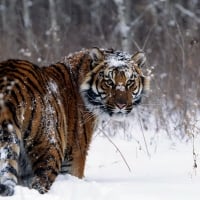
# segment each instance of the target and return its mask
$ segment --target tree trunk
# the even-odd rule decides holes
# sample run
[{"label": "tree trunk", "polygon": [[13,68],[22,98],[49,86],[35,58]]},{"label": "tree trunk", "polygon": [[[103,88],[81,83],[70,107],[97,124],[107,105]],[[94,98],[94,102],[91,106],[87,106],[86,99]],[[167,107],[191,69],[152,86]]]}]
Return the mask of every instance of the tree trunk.
[{"label": "tree trunk", "polygon": [[117,7],[118,13],[118,27],[121,39],[121,44],[122,50],[126,51],[130,51],[131,47],[131,43],[129,38],[130,34],[129,19],[129,12],[126,10],[128,9],[127,5],[129,5],[129,1],[126,2],[125,0],[114,0],[115,3]]},{"label": "tree trunk", "polygon": [[57,57],[59,53],[59,46],[58,48],[59,44],[58,46],[59,39],[58,35],[59,27],[57,21],[56,9],[55,0],[49,0],[49,10],[50,18],[51,26],[49,30],[49,35],[52,36],[52,40],[54,45],[53,44],[54,48],[54,52]]},{"label": "tree trunk", "polygon": [[30,16],[29,7],[29,2],[26,0],[22,0],[23,8],[23,21],[25,29],[25,35],[27,44],[27,48],[30,50],[33,45],[33,39],[32,28],[32,24]]}]

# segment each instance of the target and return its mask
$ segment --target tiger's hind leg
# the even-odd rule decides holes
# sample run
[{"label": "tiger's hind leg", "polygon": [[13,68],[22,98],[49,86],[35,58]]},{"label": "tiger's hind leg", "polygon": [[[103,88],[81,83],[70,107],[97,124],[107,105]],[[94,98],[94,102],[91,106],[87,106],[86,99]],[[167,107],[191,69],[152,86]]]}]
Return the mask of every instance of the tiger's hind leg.
[{"label": "tiger's hind leg", "polygon": [[18,169],[18,161],[20,148],[19,139],[16,133],[16,128],[15,130],[13,125],[11,121],[7,119],[2,120],[2,119],[5,115],[1,112],[0,119],[0,195],[3,196],[10,196],[14,194],[14,188],[17,183]]},{"label": "tiger's hind leg", "polygon": [[[58,174],[60,169],[63,158],[63,154],[62,150],[58,144],[57,143],[52,143],[50,138],[47,137],[47,134],[42,133],[40,138],[37,140],[28,153],[31,160],[33,173],[33,177],[32,181],[30,185],[30,188],[36,189],[39,193],[43,194],[47,192],[50,188]],[[55,135],[52,133],[51,137],[56,139],[54,140],[57,140]]]},{"label": "tiger's hind leg", "polygon": [[52,152],[47,153],[50,154],[45,156],[45,155],[40,157],[36,162],[34,165],[34,176],[31,183],[30,187],[37,190],[39,193],[43,194],[47,192],[48,192],[59,172],[60,166],[59,161],[56,161],[59,156],[57,155],[56,155],[55,151],[53,152],[50,150],[48,150]]}]

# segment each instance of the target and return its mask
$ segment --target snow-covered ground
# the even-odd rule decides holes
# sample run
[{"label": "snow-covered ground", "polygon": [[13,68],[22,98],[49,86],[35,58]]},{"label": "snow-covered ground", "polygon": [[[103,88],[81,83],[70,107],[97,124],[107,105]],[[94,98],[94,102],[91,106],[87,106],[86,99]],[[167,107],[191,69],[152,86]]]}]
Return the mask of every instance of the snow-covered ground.
[{"label": "snow-covered ground", "polygon": [[[174,140],[168,138],[164,132],[155,133],[152,131],[143,132],[135,128],[130,138],[124,137],[122,132],[118,137],[111,138],[114,145],[105,137],[98,135],[95,136],[89,152],[86,169],[85,176],[83,180],[67,175],[61,175],[57,178],[50,191],[44,195],[39,194],[37,191],[19,186],[16,187],[15,195],[11,197],[0,197],[0,199],[19,200],[106,200],[191,200],[200,200],[200,167],[194,168],[192,141],[186,143]],[[199,152],[197,148],[199,141],[196,141],[197,166],[199,161],[198,156]]]}]

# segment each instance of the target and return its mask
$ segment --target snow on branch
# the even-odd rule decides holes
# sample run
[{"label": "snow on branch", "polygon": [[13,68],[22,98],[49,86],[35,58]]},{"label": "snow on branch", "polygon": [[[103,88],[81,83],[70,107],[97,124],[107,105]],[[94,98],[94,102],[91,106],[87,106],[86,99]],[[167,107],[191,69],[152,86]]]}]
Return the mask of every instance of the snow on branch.
[{"label": "snow on branch", "polygon": [[185,15],[186,15],[192,18],[198,23],[200,23],[200,18],[199,18],[195,15],[196,14],[191,11],[185,8],[181,5],[179,4],[175,4],[175,7]]}]

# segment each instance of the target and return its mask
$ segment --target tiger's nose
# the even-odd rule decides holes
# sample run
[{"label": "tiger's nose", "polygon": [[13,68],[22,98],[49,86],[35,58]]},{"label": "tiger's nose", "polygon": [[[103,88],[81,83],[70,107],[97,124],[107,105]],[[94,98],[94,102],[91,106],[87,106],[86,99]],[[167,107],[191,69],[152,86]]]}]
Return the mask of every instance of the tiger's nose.
[{"label": "tiger's nose", "polygon": [[123,109],[126,105],[127,104],[120,103],[116,103],[116,105],[119,109]]}]

